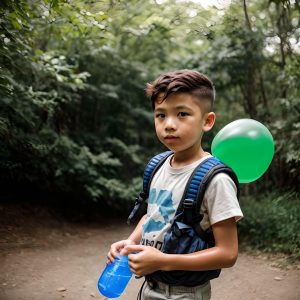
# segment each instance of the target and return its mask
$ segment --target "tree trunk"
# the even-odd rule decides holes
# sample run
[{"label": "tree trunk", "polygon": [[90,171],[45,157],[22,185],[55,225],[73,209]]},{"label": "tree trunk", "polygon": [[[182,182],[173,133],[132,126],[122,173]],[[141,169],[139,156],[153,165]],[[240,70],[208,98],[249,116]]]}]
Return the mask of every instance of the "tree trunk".
[{"label": "tree trunk", "polygon": [[[255,92],[257,90],[255,80],[255,75],[257,67],[256,66],[254,61],[251,66],[249,66],[247,70],[245,70],[247,73],[247,78],[245,82],[245,87],[244,94],[245,102],[249,116],[254,119],[256,119],[257,115],[256,105]],[[243,7],[245,16],[246,26],[250,33],[252,33],[252,29],[248,13],[246,1],[247,0],[243,0]],[[249,44],[247,42],[246,46],[247,48]]]},{"label": "tree trunk", "polygon": [[252,31],[250,20],[248,14],[247,6],[246,1],[247,0],[243,0],[243,5],[245,17],[246,23],[247,28],[251,31]]}]

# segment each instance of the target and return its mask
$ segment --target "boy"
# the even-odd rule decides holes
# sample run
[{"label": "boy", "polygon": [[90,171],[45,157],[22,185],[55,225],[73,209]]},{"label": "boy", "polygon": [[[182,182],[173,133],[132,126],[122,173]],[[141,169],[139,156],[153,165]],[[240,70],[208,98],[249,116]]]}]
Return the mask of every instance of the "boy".
[{"label": "boy", "polygon": [[[168,271],[176,270],[197,271],[219,269],[233,266],[237,258],[238,252],[238,244],[236,222],[243,216],[237,198],[237,189],[232,179],[225,172],[216,175],[206,189],[201,208],[202,219],[200,225],[204,231],[211,227],[213,232],[215,243],[214,247],[188,254],[167,254],[160,251],[165,234],[169,229],[189,178],[195,168],[211,155],[203,150],[201,145],[202,135],[213,127],[216,117],[212,109],[214,101],[214,90],[212,82],[204,75],[198,72],[190,70],[181,70],[164,74],[151,84],[147,84],[147,93],[151,99],[154,112],[155,128],[158,139],[174,153],[167,159],[154,176],[150,186],[147,214],[142,217],[135,229],[127,239],[112,244],[108,256],[109,261],[113,261],[120,251],[122,255],[128,255],[131,271],[137,275],[142,276],[147,275],[159,270]],[[187,287],[183,281],[181,286],[170,285],[160,282],[146,281],[146,285],[141,289],[142,299],[152,300],[159,299],[211,299],[210,281],[194,287]]]}]

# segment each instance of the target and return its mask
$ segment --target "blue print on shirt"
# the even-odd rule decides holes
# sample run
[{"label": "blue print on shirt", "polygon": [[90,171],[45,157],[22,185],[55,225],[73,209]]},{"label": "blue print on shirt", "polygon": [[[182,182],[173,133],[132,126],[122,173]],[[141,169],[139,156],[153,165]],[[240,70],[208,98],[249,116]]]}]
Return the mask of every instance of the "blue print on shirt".
[{"label": "blue print on shirt", "polygon": [[[151,190],[149,196],[149,201],[148,205],[155,205],[159,207],[158,210],[158,214],[152,218],[149,219],[143,226],[144,232],[147,233],[155,231],[160,231],[166,224],[170,222],[170,215],[172,216],[175,211],[172,200],[172,194],[170,191],[164,190],[160,190],[157,196],[157,193],[155,188]],[[163,217],[163,221],[161,220]]]}]

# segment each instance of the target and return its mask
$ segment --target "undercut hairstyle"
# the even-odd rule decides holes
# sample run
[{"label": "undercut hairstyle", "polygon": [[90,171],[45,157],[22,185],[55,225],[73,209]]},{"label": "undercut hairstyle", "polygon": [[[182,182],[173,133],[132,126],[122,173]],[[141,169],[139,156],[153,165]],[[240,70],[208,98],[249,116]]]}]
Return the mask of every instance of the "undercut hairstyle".
[{"label": "undercut hairstyle", "polygon": [[148,83],[146,89],[147,96],[150,97],[152,105],[153,111],[155,107],[155,103],[160,95],[163,94],[163,98],[159,100],[162,102],[171,94],[174,93],[187,93],[195,97],[200,100],[200,101],[208,112],[212,111],[215,98],[215,92],[213,84],[210,79],[203,74],[193,70],[177,70],[179,71],[170,72],[160,75],[156,80],[151,83]]}]

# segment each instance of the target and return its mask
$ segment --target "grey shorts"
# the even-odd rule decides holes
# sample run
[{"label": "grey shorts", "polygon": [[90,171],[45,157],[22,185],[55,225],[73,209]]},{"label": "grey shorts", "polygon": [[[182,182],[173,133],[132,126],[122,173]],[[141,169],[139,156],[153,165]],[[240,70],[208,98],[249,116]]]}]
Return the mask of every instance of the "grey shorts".
[{"label": "grey shorts", "polygon": [[144,286],[142,291],[142,295],[141,300],[163,300],[167,299],[178,300],[209,300],[211,297],[211,287],[210,282],[205,283],[205,284],[193,287],[178,286],[174,286],[166,284],[159,282],[154,287],[147,282],[146,282]]}]

